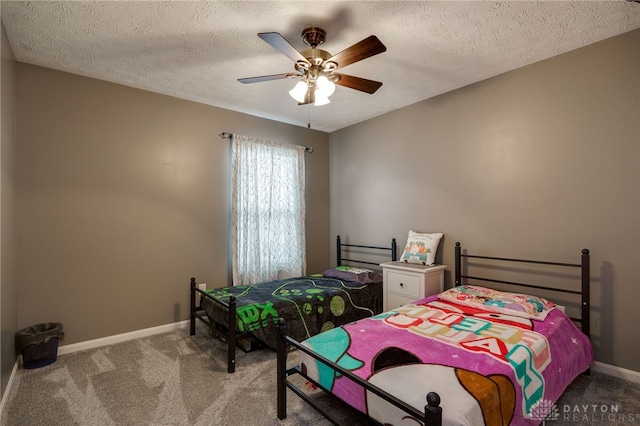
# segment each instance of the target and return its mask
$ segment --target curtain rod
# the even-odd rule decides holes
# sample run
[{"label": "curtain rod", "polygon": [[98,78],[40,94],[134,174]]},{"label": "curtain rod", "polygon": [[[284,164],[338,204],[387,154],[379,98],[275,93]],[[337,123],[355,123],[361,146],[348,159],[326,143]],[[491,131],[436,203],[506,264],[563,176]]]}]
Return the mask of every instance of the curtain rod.
[{"label": "curtain rod", "polygon": [[[223,132],[219,134],[219,137],[223,139],[230,139],[233,137],[233,133]],[[305,152],[312,153],[313,153],[313,148],[311,147],[305,147]]]}]

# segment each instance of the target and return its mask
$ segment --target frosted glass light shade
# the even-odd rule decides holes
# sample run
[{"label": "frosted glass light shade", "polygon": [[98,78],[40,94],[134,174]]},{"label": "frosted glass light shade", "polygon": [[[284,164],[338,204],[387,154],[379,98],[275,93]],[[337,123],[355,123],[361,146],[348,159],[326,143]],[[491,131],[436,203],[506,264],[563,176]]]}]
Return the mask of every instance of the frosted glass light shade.
[{"label": "frosted glass light shade", "polygon": [[303,103],[305,100],[305,96],[307,92],[307,84],[303,81],[299,81],[293,89],[289,91],[290,96],[294,99],[300,103]]},{"label": "frosted glass light shade", "polygon": [[329,80],[326,76],[320,76],[316,81],[316,96],[321,96],[319,97],[327,98],[333,94],[335,90],[335,84]]},{"label": "frosted glass light shade", "polygon": [[322,96],[319,92],[321,91],[318,89],[316,89],[316,94],[315,99],[314,106],[322,106],[330,103],[330,101],[328,97]]}]

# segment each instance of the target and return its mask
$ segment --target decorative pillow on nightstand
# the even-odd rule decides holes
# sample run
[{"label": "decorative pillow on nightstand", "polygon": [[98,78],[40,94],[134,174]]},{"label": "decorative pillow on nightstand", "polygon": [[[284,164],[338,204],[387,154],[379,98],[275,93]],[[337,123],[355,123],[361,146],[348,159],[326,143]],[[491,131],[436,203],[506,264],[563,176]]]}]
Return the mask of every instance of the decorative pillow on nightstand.
[{"label": "decorative pillow on nightstand", "polygon": [[443,235],[443,233],[433,233],[429,234],[425,233],[420,233],[410,230],[408,237],[407,244],[401,257],[400,261],[407,263],[415,263],[425,265],[433,265],[435,262],[435,258],[439,242]]}]

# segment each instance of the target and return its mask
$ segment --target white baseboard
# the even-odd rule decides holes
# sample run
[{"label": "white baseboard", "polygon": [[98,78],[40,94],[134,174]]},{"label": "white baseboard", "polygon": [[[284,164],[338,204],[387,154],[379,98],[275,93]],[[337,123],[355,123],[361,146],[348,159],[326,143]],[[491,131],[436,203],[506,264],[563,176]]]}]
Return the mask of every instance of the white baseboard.
[{"label": "white baseboard", "polygon": [[19,366],[20,359],[18,358],[14,364],[13,368],[6,387],[4,392],[2,393],[2,397],[0,403],[0,418],[4,412],[4,408],[11,390],[15,377],[17,371]]},{"label": "white baseboard", "polygon": [[632,382],[640,384],[640,372],[619,367],[611,365],[596,361],[592,367],[592,371],[601,373]]},{"label": "white baseboard", "polygon": [[[83,350],[95,348],[139,338],[174,330],[185,328],[189,327],[189,319],[183,321],[121,334],[62,346],[58,347],[58,354],[67,354]],[[640,372],[611,365],[596,361],[592,367],[592,371],[601,373],[636,383],[640,383]],[[8,392],[13,379],[13,376],[18,367],[18,362],[16,362],[8,385],[0,404],[4,404],[5,396]],[[0,414],[2,411],[2,405],[0,405]]]},{"label": "white baseboard", "polygon": [[153,335],[178,329],[187,328],[189,325],[189,320],[185,320],[183,321],[135,331],[96,339],[67,345],[63,345],[58,348],[58,354],[61,355],[104,346]]},{"label": "white baseboard", "polygon": [[[153,335],[169,331],[185,328],[189,327],[189,319],[183,321],[121,334],[77,343],[68,345],[60,346],[58,350],[58,355],[67,354],[83,350],[90,349]],[[636,383],[640,383],[640,372],[619,367],[596,361],[592,367],[592,371],[597,372]],[[5,396],[8,393],[13,376],[18,366],[18,362],[16,362]],[[4,394],[1,402],[4,403]],[[0,413],[2,412],[0,405]]]}]

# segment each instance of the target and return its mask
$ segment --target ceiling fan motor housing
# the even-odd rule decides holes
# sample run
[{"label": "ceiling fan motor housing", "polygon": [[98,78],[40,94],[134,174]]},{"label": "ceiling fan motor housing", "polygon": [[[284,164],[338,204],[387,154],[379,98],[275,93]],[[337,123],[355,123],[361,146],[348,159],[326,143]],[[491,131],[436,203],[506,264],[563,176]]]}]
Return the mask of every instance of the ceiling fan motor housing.
[{"label": "ceiling fan motor housing", "polygon": [[326,38],[326,32],[320,28],[314,27],[303,30],[302,35],[302,39],[305,43],[313,48],[324,43]]}]

